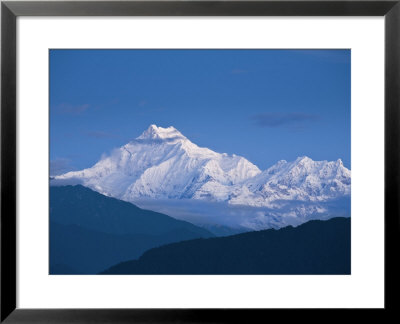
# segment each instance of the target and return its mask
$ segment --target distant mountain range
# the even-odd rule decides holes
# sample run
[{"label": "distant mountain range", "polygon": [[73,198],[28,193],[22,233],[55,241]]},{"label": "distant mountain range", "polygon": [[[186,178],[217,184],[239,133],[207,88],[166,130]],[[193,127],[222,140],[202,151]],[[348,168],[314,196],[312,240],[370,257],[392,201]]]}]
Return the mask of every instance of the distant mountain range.
[{"label": "distant mountain range", "polygon": [[[285,226],[289,224],[297,225],[311,219],[336,216],[350,216],[351,173],[343,164],[340,159],[332,162],[324,161],[314,161],[307,157],[300,157],[293,162],[281,161],[264,171],[241,156],[217,153],[207,148],[198,147],[173,127],[163,128],[152,125],[141,135],[124,146],[114,150],[109,156],[103,158],[92,167],[52,177],[51,185],[81,184],[104,195],[135,203],[146,208],[165,212],[174,217],[192,221],[188,216],[197,213],[195,224],[224,226],[250,230]],[[222,203],[224,207],[221,215],[234,215],[229,219],[216,215],[207,207],[195,209],[191,202]],[[212,216],[213,220],[207,219],[201,220],[203,210],[205,217]],[[249,215],[245,220],[239,215],[244,214]],[[250,213],[248,207],[254,208]],[[186,211],[182,213],[178,209]]]},{"label": "distant mountain range", "polygon": [[50,274],[95,274],[118,262],[138,258],[145,250],[165,244],[196,238],[205,238],[215,236],[206,230],[190,223],[172,218],[166,215],[151,211],[141,209],[130,203],[105,196],[80,185],[74,186],[50,187]]},{"label": "distant mountain range", "polygon": [[210,149],[198,147],[173,127],[164,128],[151,125],[141,136],[116,150],[109,156],[102,159],[91,168],[80,171],[69,172],[55,177],[56,180],[73,179],[105,195],[112,196],[129,202],[139,198],[176,199],[195,199],[228,202],[232,204],[269,207],[274,200],[324,201],[350,194],[351,175],[340,159],[334,162],[314,161],[307,157],[301,157],[290,163],[282,161],[262,172],[259,168],[241,156],[216,153]]},{"label": "distant mountain range", "polygon": [[290,226],[276,230],[272,229],[217,238],[199,239],[165,245],[145,252],[139,259],[120,263],[106,270],[101,274],[280,274],[351,274],[351,227],[349,218],[334,218],[327,221],[310,221],[295,228]]}]

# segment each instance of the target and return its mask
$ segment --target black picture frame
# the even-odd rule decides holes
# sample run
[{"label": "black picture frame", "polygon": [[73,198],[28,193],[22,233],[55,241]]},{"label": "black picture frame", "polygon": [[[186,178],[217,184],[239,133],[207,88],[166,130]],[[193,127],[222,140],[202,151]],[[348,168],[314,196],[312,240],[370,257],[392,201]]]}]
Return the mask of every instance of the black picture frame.
[{"label": "black picture frame", "polygon": [[[400,36],[400,0],[358,1],[311,0],[311,1],[262,0],[259,1],[83,1],[1,1],[1,8],[1,252],[1,312],[0,321],[7,323],[136,323],[149,322],[153,323],[241,322],[267,321],[267,316],[289,310],[257,309],[91,309],[16,309],[16,192],[17,188],[16,177],[16,136],[17,132],[16,117],[16,20],[18,16],[385,16],[385,309],[363,310],[363,313],[371,319],[383,320],[382,316],[393,315],[398,306],[398,294],[400,269],[398,260],[400,243],[400,221],[399,217],[400,205],[400,192],[399,188],[400,176]],[[320,314],[314,318],[321,321],[321,310],[298,310],[292,310],[298,316],[312,320],[311,315]],[[339,318],[338,310],[326,309],[330,316]],[[360,310],[346,310],[359,314]]]}]

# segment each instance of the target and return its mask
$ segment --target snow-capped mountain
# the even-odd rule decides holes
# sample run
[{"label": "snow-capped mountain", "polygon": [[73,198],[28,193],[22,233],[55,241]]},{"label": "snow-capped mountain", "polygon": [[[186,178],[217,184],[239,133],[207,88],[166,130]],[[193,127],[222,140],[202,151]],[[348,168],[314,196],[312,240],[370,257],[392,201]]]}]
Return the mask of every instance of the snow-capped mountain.
[{"label": "snow-capped mountain", "polygon": [[299,157],[294,162],[280,161],[268,169],[263,171],[243,157],[215,152],[207,148],[197,146],[173,127],[163,128],[152,125],[138,137],[122,147],[116,149],[108,156],[103,158],[92,167],[84,170],[70,172],[54,177],[51,183],[55,185],[72,184],[81,184],[108,196],[135,203],[142,207],[160,212],[201,225],[212,224],[248,229],[261,229],[271,227],[279,227],[290,224],[296,225],[311,219],[350,215],[349,201],[351,186],[351,172],[345,167],[340,159],[332,162],[324,161],[314,161],[307,157]]},{"label": "snow-capped mountain", "polygon": [[254,206],[272,206],[271,203],[278,200],[282,200],[313,201],[313,202],[324,201],[350,195],[351,183],[351,171],[344,167],[340,159],[334,162],[320,161],[314,161],[307,157],[299,157],[294,162],[280,161],[273,166],[252,178],[247,180],[240,186],[234,190],[230,200],[231,204],[248,204]]},{"label": "snow-capped mountain", "polygon": [[55,177],[56,180],[67,179],[74,179],[91,188],[103,194],[129,201],[133,201],[138,198],[159,198],[178,199],[189,198],[200,199],[208,197],[217,200],[227,200],[229,194],[227,189],[261,173],[258,167],[242,157],[234,155],[220,154],[206,148],[201,148],[194,144],[173,127],[164,128],[151,125],[143,134],[127,144],[113,151],[111,155],[102,159],[92,167],[81,171],[71,172]]},{"label": "snow-capped mountain", "polygon": [[217,153],[207,148],[198,147],[173,127],[163,128],[152,125],[134,140],[113,151],[111,155],[103,158],[92,167],[84,170],[71,172],[55,177],[56,180],[73,180],[106,195],[133,202],[140,198],[173,199],[189,199],[225,202],[232,204],[262,207],[266,206],[271,207],[273,202],[279,200],[324,201],[350,194],[351,176],[350,172],[339,159],[334,162],[314,161],[307,157],[301,157],[293,162],[280,161],[270,168],[262,172],[257,166],[240,156]]}]

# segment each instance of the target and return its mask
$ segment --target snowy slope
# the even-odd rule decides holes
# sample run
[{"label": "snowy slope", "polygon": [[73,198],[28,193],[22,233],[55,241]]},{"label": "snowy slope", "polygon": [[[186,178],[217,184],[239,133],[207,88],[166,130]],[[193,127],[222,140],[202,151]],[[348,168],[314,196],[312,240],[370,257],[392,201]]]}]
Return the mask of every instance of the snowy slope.
[{"label": "snowy slope", "polygon": [[256,166],[242,157],[234,155],[220,154],[206,148],[199,147],[191,142],[173,127],[164,128],[151,125],[142,135],[129,143],[117,149],[109,156],[102,159],[92,167],[81,171],[71,172],[55,177],[56,180],[74,180],[103,194],[129,201],[134,201],[137,197],[178,199],[187,198],[201,199],[208,198],[220,201],[228,199],[230,187],[262,173]]},{"label": "snowy slope", "polygon": [[229,203],[256,206],[272,206],[272,202],[279,200],[287,200],[310,201],[316,202],[323,201],[350,195],[351,183],[351,171],[344,167],[340,159],[334,162],[320,161],[314,161],[307,157],[299,157],[294,162],[280,161],[275,165],[254,177],[244,182],[241,186],[236,187]]},{"label": "snowy slope", "polygon": [[[351,185],[351,171],[345,167],[340,159],[336,161],[314,161],[307,157],[300,157],[293,162],[281,161],[263,172],[256,166],[243,157],[218,153],[206,148],[198,147],[173,127],[163,128],[152,125],[138,137],[122,147],[116,149],[108,156],[103,158],[91,168],[56,176],[52,183],[58,185],[76,183],[82,184],[105,195],[136,203],[142,200],[173,202],[187,202],[192,201],[214,203],[226,203],[230,206],[239,206],[255,208],[250,214],[247,208],[244,217],[237,207],[229,209],[229,213],[238,217],[237,225],[255,229],[281,226],[305,221],[309,219],[330,215],[328,205],[337,200],[350,197]],[[175,217],[173,208],[169,214]],[[332,216],[338,216],[336,208]]]}]

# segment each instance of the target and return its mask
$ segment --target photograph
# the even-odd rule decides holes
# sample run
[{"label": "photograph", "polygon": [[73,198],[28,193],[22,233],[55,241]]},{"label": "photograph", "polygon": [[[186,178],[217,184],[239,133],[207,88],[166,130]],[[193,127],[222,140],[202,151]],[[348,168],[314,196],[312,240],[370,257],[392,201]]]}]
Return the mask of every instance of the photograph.
[{"label": "photograph", "polygon": [[351,49],[80,49],[49,49],[49,275],[351,275]]}]

